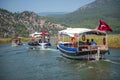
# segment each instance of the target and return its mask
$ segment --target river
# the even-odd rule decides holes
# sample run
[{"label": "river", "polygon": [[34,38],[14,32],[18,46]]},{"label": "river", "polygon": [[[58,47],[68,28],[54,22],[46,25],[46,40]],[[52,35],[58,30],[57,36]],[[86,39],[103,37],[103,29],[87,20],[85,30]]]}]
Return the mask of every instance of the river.
[{"label": "river", "polygon": [[10,43],[8,44],[0,44],[0,80],[120,80],[120,49],[110,49],[110,55],[107,54],[103,57],[105,57],[105,59],[98,61],[92,61],[88,62],[83,60],[73,60],[65,58],[60,55],[61,54],[60,50],[59,52],[53,44],[50,50],[41,50],[43,51],[37,50],[31,50],[27,47],[27,43],[25,41],[24,45],[15,47],[12,47]]}]

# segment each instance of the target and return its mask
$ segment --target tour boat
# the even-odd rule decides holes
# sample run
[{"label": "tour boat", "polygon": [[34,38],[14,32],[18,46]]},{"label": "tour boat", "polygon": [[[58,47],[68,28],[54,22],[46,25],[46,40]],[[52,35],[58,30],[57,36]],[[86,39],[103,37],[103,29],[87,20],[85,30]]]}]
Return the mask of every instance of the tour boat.
[{"label": "tour boat", "polygon": [[16,46],[23,45],[21,38],[23,37],[16,36],[18,37],[14,37],[14,39],[12,41],[12,47]]},{"label": "tour boat", "polygon": [[29,48],[31,49],[35,49],[44,50],[50,47],[51,46],[50,39],[50,35],[49,37],[48,33],[45,33],[47,32],[43,30],[41,33],[36,33],[32,35],[32,38],[30,42],[28,42]]},{"label": "tour boat", "polygon": [[[109,51],[107,44],[108,44],[107,41],[107,35],[105,31],[102,31],[95,29],[79,28],[68,28],[64,30],[58,32],[58,38],[59,44],[58,42],[57,48],[61,51],[63,56],[74,59],[79,59],[83,58],[84,54],[85,55],[89,56],[87,58],[91,59],[90,58],[89,54],[90,55],[98,55],[93,57],[96,59],[98,59],[102,57],[102,55],[103,55],[107,52]],[[88,36],[90,36],[93,35],[95,37],[102,37],[101,40],[102,44],[91,45],[87,45],[85,41]],[[72,39],[69,39],[70,38]],[[65,41],[66,40],[68,41]],[[98,58],[95,58],[96,57]]]}]

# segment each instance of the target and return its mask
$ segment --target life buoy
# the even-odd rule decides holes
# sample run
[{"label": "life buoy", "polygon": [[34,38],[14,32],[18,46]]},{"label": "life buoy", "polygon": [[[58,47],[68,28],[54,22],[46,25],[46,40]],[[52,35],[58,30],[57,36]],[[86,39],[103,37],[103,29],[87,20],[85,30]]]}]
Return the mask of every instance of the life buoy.
[{"label": "life buoy", "polygon": [[103,41],[103,45],[106,45],[106,38],[104,36]]},{"label": "life buoy", "polygon": [[85,39],[85,35],[82,35],[82,40],[85,41],[86,37]]}]

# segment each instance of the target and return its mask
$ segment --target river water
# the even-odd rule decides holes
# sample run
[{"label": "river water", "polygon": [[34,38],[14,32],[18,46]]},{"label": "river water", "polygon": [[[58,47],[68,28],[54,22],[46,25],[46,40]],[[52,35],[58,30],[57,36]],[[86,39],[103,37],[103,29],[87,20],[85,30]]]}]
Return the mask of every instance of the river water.
[{"label": "river water", "polygon": [[110,55],[107,54],[103,57],[105,57],[105,59],[98,61],[92,61],[88,62],[84,60],[73,60],[65,58],[60,55],[61,54],[60,50],[59,52],[53,44],[50,50],[41,50],[43,51],[37,50],[31,50],[27,47],[27,43],[24,43],[24,45],[15,47],[12,47],[10,43],[8,44],[0,44],[0,80],[120,80],[120,49],[110,49]]}]

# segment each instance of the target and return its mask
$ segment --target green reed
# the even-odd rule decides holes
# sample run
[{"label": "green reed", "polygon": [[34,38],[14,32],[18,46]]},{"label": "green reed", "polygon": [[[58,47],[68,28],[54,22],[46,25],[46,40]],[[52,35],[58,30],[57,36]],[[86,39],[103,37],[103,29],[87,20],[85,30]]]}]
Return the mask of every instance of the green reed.
[{"label": "green reed", "polygon": [[[120,48],[120,34],[116,35],[107,35],[107,40],[108,47],[113,48]],[[100,36],[92,35],[86,35],[85,38],[90,40],[91,42],[91,39],[95,39],[93,40],[99,45],[103,44],[103,38],[105,37],[106,38],[105,36]],[[71,41],[71,38],[66,36],[67,37],[61,37],[61,40],[65,41],[68,42],[66,41]],[[82,36],[80,36],[78,40],[76,40],[76,41],[80,40],[79,41],[87,42],[82,40]]]}]

